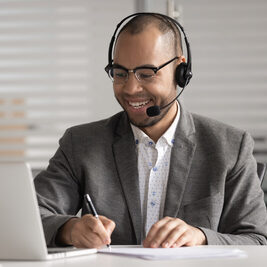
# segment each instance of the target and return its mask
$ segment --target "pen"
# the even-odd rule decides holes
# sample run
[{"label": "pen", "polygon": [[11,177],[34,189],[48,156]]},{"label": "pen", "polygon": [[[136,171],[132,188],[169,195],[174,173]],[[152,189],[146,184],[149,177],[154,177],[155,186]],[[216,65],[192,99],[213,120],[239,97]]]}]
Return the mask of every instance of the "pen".
[{"label": "pen", "polygon": [[[98,219],[99,219],[98,213],[97,212],[89,195],[90,194],[85,194],[84,197],[87,203],[92,211],[94,217]],[[107,247],[110,249],[111,248],[109,244],[107,244]]]}]

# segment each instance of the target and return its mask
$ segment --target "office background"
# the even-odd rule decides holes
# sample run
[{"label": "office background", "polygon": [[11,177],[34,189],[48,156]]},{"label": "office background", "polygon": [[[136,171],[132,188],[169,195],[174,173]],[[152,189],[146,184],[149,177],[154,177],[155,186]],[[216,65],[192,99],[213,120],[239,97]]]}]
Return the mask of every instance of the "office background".
[{"label": "office background", "polygon": [[[225,122],[247,130],[253,135],[255,142],[255,155],[258,161],[267,162],[267,19],[267,0],[261,0],[168,0],[101,0],[0,0],[0,157],[0,161],[23,160],[28,161],[36,172],[45,167],[58,146],[58,140],[66,128],[72,125],[93,121],[108,117],[121,109],[113,96],[112,85],[103,69],[106,64],[109,41],[117,23],[128,14],[138,11],[150,11],[163,13],[176,17],[184,26],[190,42],[192,51],[194,76],[181,99],[190,110]],[[262,186],[267,192],[267,178]]]}]

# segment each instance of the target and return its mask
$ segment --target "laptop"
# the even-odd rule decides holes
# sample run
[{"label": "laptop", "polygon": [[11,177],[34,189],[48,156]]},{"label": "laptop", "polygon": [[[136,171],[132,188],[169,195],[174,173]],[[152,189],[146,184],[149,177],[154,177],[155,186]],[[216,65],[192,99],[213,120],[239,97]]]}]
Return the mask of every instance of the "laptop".
[{"label": "laptop", "polygon": [[2,163],[0,165],[0,260],[48,260],[76,256],[92,254],[96,253],[98,249],[79,249],[71,247],[57,248],[47,249],[41,219],[31,171],[28,164],[22,162]]}]

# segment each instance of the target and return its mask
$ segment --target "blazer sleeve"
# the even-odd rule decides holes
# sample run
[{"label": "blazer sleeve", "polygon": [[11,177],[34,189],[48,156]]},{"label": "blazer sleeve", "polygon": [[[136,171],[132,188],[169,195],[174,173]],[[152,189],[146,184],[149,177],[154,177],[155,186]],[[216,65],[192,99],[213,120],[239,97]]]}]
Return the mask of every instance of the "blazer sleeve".
[{"label": "blazer sleeve", "polygon": [[71,218],[75,217],[81,206],[81,188],[79,180],[76,178],[75,165],[74,159],[72,155],[72,144],[71,133],[68,129],[59,142],[59,147],[54,156],[50,159],[48,167],[46,170],[41,172],[34,180],[41,217],[43,225],[46,242],[48,246],[56,246],[56,236],[60,227]]},{"label": "blazer sleeve", "polygon": [[205,233],[208,245],[252,245],[258,244],[267,245],[267,216],[266,207],[264,201],[264,194],[261,188],[259,179],[257,175],[257,165],[252,153],[254,144],[253,140],[248,133],[244,133],[240,146],[238,157],[233,169],[228,173],[225,184],[225,194],[224,205],[219,224],[218,232],[202,227],[198,227]]}]

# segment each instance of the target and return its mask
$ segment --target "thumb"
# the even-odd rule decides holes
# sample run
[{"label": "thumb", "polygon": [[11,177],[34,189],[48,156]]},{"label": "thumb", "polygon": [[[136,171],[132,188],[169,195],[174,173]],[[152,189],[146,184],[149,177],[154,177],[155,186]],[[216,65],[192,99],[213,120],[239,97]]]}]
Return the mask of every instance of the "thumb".
[{"label": "thumb", "polygon": [[111,220],[104,216],[99,216],[99,218],[104,226],[106,230],[109,234],[110,236],[114,230],[116,226],[115,222],[112,220]]}]

